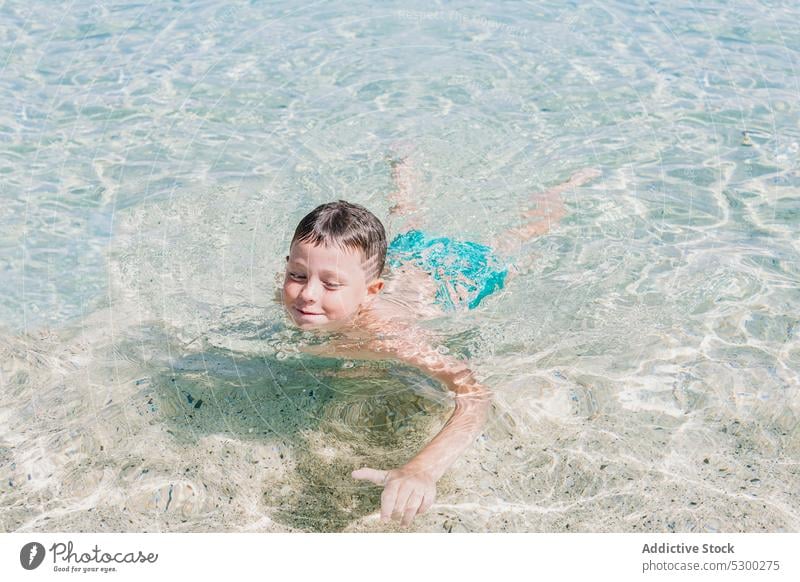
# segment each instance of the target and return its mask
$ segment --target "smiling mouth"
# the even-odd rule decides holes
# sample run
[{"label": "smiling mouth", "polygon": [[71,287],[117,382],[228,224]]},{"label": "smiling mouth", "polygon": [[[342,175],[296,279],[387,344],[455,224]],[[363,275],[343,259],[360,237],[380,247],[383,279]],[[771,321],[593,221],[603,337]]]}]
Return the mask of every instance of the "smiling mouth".
[{"label": "smiling mouth", "polygon": [[321,313],[317,313],[309,312],[302,310],[298,308],[295,308],[298,312],[304,315],[324,315]]}]

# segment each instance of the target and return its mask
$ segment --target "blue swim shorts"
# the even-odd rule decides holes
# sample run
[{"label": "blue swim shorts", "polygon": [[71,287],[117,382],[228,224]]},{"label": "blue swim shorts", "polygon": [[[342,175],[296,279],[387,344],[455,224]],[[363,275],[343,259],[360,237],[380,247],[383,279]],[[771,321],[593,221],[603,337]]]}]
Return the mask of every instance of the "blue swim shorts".
[{"label": "blue swim shorts", "polygon": [[435,301],[447,311],[454,311],[462,306],[472,309],[478,306],[482,299],[495,291],[503,288],[508,272],[508,267],[494,253],[490,247],[469,241],[455,241],[445,237],[429,238],[419,230],[410,230],[395,237],[390,243],[387,250],[387,262],[395,269],[408,261],[426,271],[439,283]]}]

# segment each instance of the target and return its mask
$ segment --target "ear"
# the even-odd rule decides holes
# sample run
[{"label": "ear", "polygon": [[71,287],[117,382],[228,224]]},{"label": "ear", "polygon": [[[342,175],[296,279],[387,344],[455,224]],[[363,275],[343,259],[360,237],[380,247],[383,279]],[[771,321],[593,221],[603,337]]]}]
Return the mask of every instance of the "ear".
[{"label": "ear", "polygon": [[368,295],[377,295],[383,288],[385,284],[383,279],[379,278],[371,282],[367,287],[367,291]]}]

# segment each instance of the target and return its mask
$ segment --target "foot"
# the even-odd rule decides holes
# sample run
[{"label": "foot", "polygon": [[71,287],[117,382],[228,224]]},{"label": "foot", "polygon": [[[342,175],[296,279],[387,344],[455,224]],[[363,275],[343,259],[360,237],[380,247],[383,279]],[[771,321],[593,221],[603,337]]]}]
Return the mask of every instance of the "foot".
[{"label": "foot", "polygon": [[537,209],[524,211],[523,216],[527,218],[547,218],[552,221],[557,222],[567,214],[563,204],[561,193],[565,191],[579,186],[601,175],[600,169],[592,168],[585,168],[574,173],[567,181],[545,191],[535,195],[534,199],[537,203]]},{"label": "foot", "polygon": [[390,209],[390,214],[396,216],[407,216],[413,214],[419,210],[415,188],[416,174],[411,156],[415,149],[413,142],[401,142],[392,143],[392,153],[385,156],[391,168],[392,175],[395,185],[395,191],[390,194],[389,199],[393,203]]},{"label": "foot", "polygon": [[417,149],[417,145],[414,141],[406,139],[400,139],[393,142],[389,145],[389,152],[386,157],[391,165],[393,160],[401,161],[412,156]]},{"label": "foot", "polygon": [[595,168],[585,168],[574,173],[566,183],[572,186],[579,186],[593,179],[602,175],[601,171]]},{"label": "foot", "polygon": [[572,174],[570,178],[566,181],[537,195],[537,197],[545,197],[555,195],[565,191],[579,186],[601,175],[601,173],[598,169],[592,168],[585,168]]}]

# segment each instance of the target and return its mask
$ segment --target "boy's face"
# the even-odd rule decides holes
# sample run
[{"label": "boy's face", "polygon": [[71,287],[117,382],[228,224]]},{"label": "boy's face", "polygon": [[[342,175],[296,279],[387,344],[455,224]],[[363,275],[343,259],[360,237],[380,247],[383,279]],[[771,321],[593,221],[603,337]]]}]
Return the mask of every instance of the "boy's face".
[{"label": "boy's face", "polygon": [[363,270],[361,252],[354,250],[312,245],[305,242],[297,242],[290,248],[284,279],[282,296],[284,305],[295,324],[302,328],[334,328],[350,321],[356,315],[361,304],[374,298],[384,285],[383,280],[366,281],[367,274]]}]

